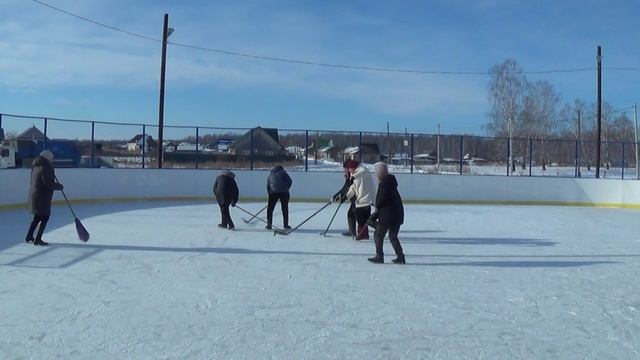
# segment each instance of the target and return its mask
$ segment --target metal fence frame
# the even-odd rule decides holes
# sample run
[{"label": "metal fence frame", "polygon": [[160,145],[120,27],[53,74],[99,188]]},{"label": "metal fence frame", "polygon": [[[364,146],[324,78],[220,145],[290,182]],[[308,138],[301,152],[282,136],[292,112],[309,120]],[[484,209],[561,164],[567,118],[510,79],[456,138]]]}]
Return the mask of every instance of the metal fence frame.
[{"label": "metal fence frame", "polygon": [[[506,145],[506,151],[504,157],[506,167],[504,175],[511,176],[514,165],[512,143],[514,141],[525,141],[528,145],[527,153],[528,177],[534,176],[532,172],[534,149],[534,141],[541,141],[551,143],[574,143],[574,178],[580,178],[582,165],[581,160],[581,153],[585,145],[597,143],[595,141],[577,140],[520,138],[496,137],[477,135],[452,135],[421,133],[410,133],[359,131],[349,131],[306,129],[277,129],[282,132],[294,132],[304,134],[304,171],[309,172],[309,133],[338,134],[350,134],[358,137],[359,158],[361,162],[363,151],[363,135],[372,135],[404,136],[409,138],[409,172],[414,175],[415,163],[415,137],[448,137],[459,136],[459,150],[458,173],[463,176],[464,161],[465,152],[464,143],[465,139],[479,139],[505,141]],[[132,126],[141,126],[143,136],[141,169],[146,168],[147,155],[146,151],[147,127],[157,127],[157,124],[101,121],[57,118],[0,113],[0,128],[2,128],[3,118],[9,117],[19,119],[29,119],[43,121],[44,144],[46,148],[46,140],[49,126],[49,122],[78,123],[91,125],[90,147],[91,145],[89,163],[91,167],[95,167],[95,129],[95,125]],[[175,125],[163,125],[168,129],[193,129],[195,135],[196,151],[195,169],[200,169],[200,130],[237,131],[250,132],[251,149],[249,159],[249,170],[254,170],[254,140],[253,133],[255,128]],[[625,149],[628,145],[638,147],[638,143],[630,142],[601,142],[606,146],[621,145],[621,178],[625,179],[626,154]],[[640,179],[640,175],[636,169],[635,179]]]}]

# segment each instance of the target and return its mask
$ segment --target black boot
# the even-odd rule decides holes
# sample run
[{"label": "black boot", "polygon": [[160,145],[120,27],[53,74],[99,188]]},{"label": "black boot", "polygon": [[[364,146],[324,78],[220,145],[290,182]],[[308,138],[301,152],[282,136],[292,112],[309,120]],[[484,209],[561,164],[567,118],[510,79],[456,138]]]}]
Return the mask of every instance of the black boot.
[{"label": "black boot", "polygon": [[353,237],[353,233],[350,231],[346,231],[342,233],[343,236],[348,237]]},{"label": "black boot", "polygon": [[400,254],[402,255],[397,256],[397,258],[391,261],[395,264],[406,264],[405,258],[404,254]]},{"label": "black boot", "polygon": [[272,226],[273,225],[269,224],[265,226],[265,229],[270,230],[272,230]]},{"label": "black boot", "polygon": [[32,243],[34,242],[34,238],[32,236],[30,237],[25,238],[25,242],[28,243]]},{"label": "black boot", "polygon": [[37,246],[47,246],[50,244],[46,242],[41,239],[37,239],[34,241],[34,245]]},{"label": "black boot", "polygon": [[287,225],[284,225],[284,229],[289,230],[291,230],[291,226]]},{"label": "black boot", "polygon": [[227,225],[225,224],[218,224],[218,227],[221,228],[226,229],[227,227]]},{"label": "black boot", "polygon": [[383,264],[384,262],[384,257],[381,255],[377,255],[373,257],[368,259],[368,261],[369,261],[376,264]]}]

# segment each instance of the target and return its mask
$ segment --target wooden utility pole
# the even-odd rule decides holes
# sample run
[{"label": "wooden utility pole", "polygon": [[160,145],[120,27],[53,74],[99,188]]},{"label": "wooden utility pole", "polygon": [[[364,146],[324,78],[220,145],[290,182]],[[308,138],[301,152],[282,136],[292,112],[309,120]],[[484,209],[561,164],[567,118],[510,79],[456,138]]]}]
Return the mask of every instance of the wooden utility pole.
[{"label": "wooden utility pole", "polygon": [[602,135],[602,73],[602,58],[601,47],[599,44],[597,47],[597,109],[597,139],[596,174],[596,178],[600,178],[601,154],[601,149],[602,145],[601,141]]}]

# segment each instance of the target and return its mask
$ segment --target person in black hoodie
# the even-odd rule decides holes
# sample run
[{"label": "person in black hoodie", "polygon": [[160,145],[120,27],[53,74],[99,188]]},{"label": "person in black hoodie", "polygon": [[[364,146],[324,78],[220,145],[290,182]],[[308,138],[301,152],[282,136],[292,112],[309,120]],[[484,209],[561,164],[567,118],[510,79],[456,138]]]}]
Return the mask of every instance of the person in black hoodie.
[{"label": "person in black hoodie", "polygon": [[[347,168],[347,162],[343,162],[344,175],[345,181],[343,186],[333,197],[333,202],[342,202],[346,201],[346,195],[349,189],[353,183],[353,179]],[[357,236],[356,232],[355,197],[350,200],[350,206],[347,212],[347,218],[348,230],[342,233],[342,235],[355,238]]]},{"label": "person in black hoodie", "polygon": [[235,174],[230,171],[223,171],[221,175],[217,177],[213,187],[213,191],[221,211],[221,224],[217,225],[221,228],[227,228],[232,231],[235,227],[230,214],[229,207],[231,206],[235,207],[239,197],[239,190],[235,178]]},{"label": "person in black hoodie", "polygon": [[273,212],[278,201],[280,200],[282,212],[284,229],[292,229],[289,225],[288,206],[290,198],[290,189],[292,185],[292,180],[288,174],[282,166],[276,166],[271,171],[267,183],[268,200],[267,213],[267,224],[266,229],[272,230]]},{"label": "person in black hoodie", "polygon": [[404,222],[404,210],[402,200],[398,190],[398,183],[394,176],[389,174],[387,165],[384,163],[375,163],[376,171],[376,176],[379,181],[375,205],[376,211],[371,217],[369,222],[375,229],[374,237],[376,252],[376,256],[368,259],[371,263],[384,263],[383,242],[388,231],[391,244],[396,254],[397,258],[392,261],[396,264],[406,264],[405,257],[402,247],[398,238],[398,234],[401,226]]},{"label": "person in black hoodie", "polygon": [[[48,150],[44,150],[39,156],[34,159],[31,173],[31,177],[29,193],[29,206],[31,214],[33,214],[33,219],[30,225],[25,241],[28,243],[32,243],[37,246],[45,246],[49,244],[41,239],[43,235],[51,213],[51,205],[54,192],[63,190],[63,186],[57,182],[53,165],[54,154]],[[34,231],[38,228],[37,234],[34,239]]]}]

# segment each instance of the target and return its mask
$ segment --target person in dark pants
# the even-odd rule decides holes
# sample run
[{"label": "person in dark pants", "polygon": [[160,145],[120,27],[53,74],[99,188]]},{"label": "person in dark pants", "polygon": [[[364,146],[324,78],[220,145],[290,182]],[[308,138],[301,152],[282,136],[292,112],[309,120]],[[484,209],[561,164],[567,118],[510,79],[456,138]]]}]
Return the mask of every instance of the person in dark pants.
[{"label": "person in dark pants", "polygon": [[405,256],[401,245],[398,236],[400,228],[404,221],[404,210],[402,200],[397,188],[398,184],[396,178],[388,173],[388,166],[384,163],[376,163],[376,176],[379,181],[375,204],[376,211],[370,218],[369,223],[375,227],[374,239],[375,243],[376,255],[368,260],[373,263],[384,263],[383,242],[388,231],[391,244],[396,254],[397,258],[392,261],[396,264],[406,264]]},{"label": "person in dark pants", "polygon": [[239,197],[239,190],[235,178],[235,174],[230,171],[224,171],[221,175],[217,177],[213,189],[214,194],[220,207],[222,220],[218,227],[223,228],[227,228],[232,231],[235,227],[230,214],[229,207],[231,206],[235,207]]},{"label": "person in dark pants", "polygon": [[288,206],[290,198],[290,189],[292,185],[292,180],[288,174],[282,166],[277,166],[272,169],[267,182],[268,201],[267,212],[267,224],[266,229],[271,230],[273,222],[273,212],[278,201],[280,201],[283,219],[283,223],[284,229],[292,229],[289,225],[289,212]]},{"label": "person in dark pants", "polygon": [[[63,190],[63,186],[57,182],[54,169],[52,164],[54,157],[53,152],[46,150],[34,159],[31,174],[31,179],[29,193],[29,203],[30,211],[33,216],[25,241],[38,246],[44,246],[49,245],[42,238],[51,213],[51,205],[54,192]],[[35,237],[34,236],[37,227],[38,231]]]},{"label": "person in dark pants", "polygon": [[[346,201],[346,195],[349,189],[353,183],[353,179],[347,168],[347,162],[344,162],[343,165],[345,182],[343,186],[333,197],[333,202],[341,202]],[[355,197],[350,200],[350,206],[347,212],[347,217],[348,231],[343,232],[342,235],[351,237],[355,238],[357,234],[356,234]]]}]

